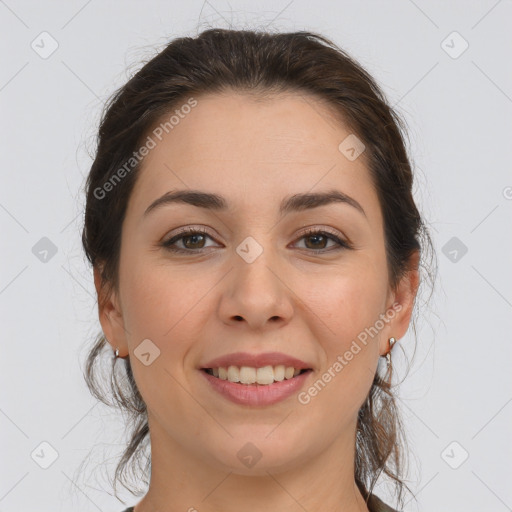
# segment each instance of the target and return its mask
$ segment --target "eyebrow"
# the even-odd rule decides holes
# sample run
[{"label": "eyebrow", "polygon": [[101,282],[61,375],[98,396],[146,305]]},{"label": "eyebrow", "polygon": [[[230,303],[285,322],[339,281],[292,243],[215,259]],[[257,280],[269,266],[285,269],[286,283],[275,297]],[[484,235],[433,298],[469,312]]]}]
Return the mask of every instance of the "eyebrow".
[{"label": "eyebrow", "polygon": [[[294,211],[302,211],[315,208],[334,203],[342,203],[350,205],[356,209],[366,217],[366,214],[362,206],[355,199],[340,191],[336,190],[329,190],[329,191],[313,193],[299,193],[284,198],[280,205],[279,212],[281,216],[285,215]],[[216,211],[227,211],[229,205],[226,199],[218,194],[188,189],[190,190],[176,190],[168,192],[151,203],[145,211],[142,217],[146,217],[149,213],[169,204],[178,203],[187,204],[201,208]]]}]

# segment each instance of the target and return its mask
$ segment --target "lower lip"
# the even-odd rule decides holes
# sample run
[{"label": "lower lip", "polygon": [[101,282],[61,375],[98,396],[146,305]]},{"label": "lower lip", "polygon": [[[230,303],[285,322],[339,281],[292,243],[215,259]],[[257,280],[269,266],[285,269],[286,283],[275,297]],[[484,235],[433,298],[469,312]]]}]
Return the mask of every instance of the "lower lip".
[{"label": "lower lip", "polygon": [[260,406],[272,405],[281,401],[298,392],[306,380],[312,372],[311,369],[295,377],[271,384],[267,385],[248,385],[236,383],[220,379],[209,374],[205,370],[200,370],[214,390],[233,402],[241,405]]}]

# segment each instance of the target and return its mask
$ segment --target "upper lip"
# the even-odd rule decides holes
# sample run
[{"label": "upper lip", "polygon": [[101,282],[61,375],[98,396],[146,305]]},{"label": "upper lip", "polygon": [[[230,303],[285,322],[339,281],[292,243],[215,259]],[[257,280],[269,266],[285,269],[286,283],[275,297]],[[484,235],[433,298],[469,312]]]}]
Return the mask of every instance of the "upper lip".
[{"label": "upper lip", "polygon": [[269,352],[257,354],[252,354],[245,352],[238,352],[218,357],[201,366],[201,368],[214,368],[234,366],[240,367],[244,366],[260,368],[266,366],[272,366],[283,365],[287,367],[292,367],[296,369],[311,369],[313,366],[301,360],[286,354],[278,352]]}]

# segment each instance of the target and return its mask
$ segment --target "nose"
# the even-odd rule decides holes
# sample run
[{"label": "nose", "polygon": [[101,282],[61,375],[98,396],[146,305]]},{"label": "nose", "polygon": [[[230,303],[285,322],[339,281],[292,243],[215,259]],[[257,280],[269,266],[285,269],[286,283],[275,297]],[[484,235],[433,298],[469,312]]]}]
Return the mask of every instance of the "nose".
[{"label": "nose", "polygon": [[281,327],[287,324],[293,316],[293,293],[286,281],[283,270],[275,260],[270,261],[267,250],[262,252],[255,260],[249,263],[235,253],[234,266],[224,282],[219,310],[220,317],[224,323],[245,325],[249,330],[262,330],[268,328]]}]

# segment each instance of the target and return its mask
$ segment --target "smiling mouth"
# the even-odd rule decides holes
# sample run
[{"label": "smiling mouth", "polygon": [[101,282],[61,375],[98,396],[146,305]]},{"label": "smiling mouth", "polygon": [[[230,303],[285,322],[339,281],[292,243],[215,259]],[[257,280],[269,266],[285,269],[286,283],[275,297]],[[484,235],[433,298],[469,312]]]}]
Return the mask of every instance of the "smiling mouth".
[{"label": "smiling mouth", "polygon": [[286,380],[290,380],[306,372],[313,371],[310,369],[299,369],[289,366],[280,365],[272,366],[267,366],[258,368],[245,366],[239,367],[235,366],[212,368],[203,368],[202,370],[210,375],[219,379],[243,385],[257,385],[266,386]]}]

